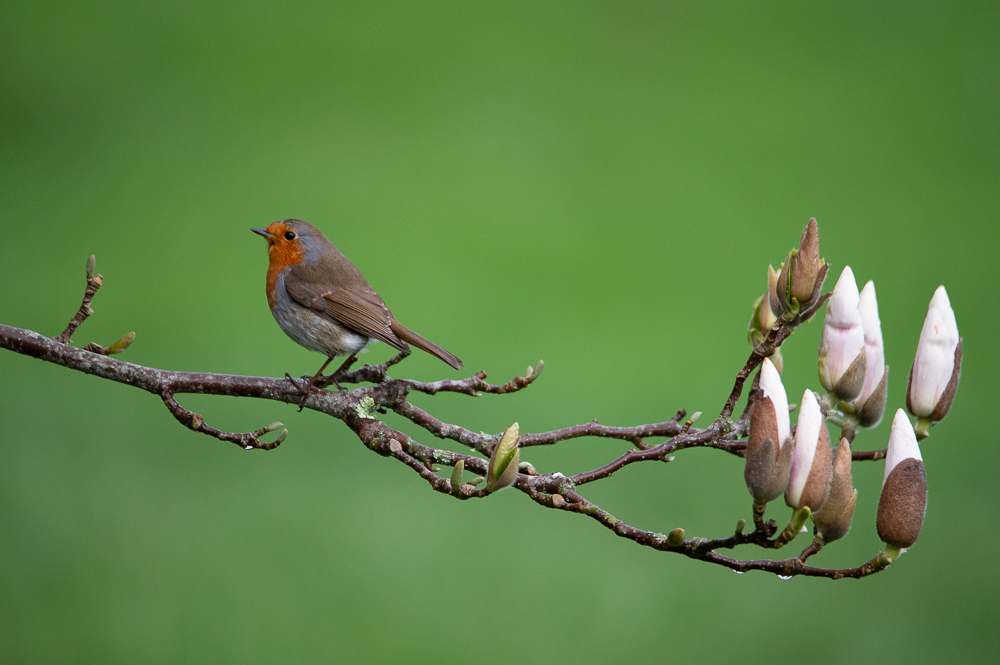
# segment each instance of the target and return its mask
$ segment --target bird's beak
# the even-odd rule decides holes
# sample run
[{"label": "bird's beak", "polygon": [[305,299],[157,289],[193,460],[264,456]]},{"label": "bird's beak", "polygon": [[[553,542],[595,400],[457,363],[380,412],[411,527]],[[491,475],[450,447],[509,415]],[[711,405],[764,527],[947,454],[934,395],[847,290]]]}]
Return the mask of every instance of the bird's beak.
[{"label": "bird's beak", "polygon": [[269,240],[273,237],[269,232],[264,229],[258,228],[252,228],[251,230],[255,233],[259,234]]}]

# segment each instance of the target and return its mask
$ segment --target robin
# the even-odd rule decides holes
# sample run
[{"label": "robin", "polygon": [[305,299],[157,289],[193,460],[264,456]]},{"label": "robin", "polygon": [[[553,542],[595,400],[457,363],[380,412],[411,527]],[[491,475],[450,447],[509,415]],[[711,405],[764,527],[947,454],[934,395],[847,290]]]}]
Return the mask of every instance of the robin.
[{"label": "robin", "polygon": [[250,229],[268,240],[269,266],[266,281],[266,292],[270,310],[282,330],[297,343],[310,350],[326,355],[327,359],[306,387],[300,405],[301,409],[313,386],[334,357],[347,355],[347,359],[333,375],[333,382],[340,391],[336,378],[357,360],[357,356],[368,344],[380,340],[400,351],[405,356],[410,354],[410,344],[435,356],[457,370],[465,366],[460,359],[399,323],[356,266],[333,245],[318,229],[301,220],[289,219],[272,223],[265,229]]}]

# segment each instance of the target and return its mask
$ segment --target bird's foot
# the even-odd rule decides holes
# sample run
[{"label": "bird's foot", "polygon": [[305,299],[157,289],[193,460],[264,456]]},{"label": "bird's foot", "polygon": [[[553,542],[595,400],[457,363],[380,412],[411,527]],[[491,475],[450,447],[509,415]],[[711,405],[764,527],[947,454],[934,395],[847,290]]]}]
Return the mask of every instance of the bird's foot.
[{"label": "bird's foot", "polygon": [[303,392],[303,394],[298,406],[298,412],[302,411],[305,403],[308,397],[313,388],[310,384]]},{"label": "bird's foot", "polygon": [[321,378],[320,383],[326,387],[332,383],[338,391],[347,390],[339,384],[338,379],[342,378],[349,372],[350,368],[357,359],[357,355],[352,353],[337,370],[330,375]]},{"label": "bird's foot", "polygon": [[[300,379],[292,378],[288,372],[285,376],[296,390],[302,391],[302,397],[298,405],[298,412],[301,412],[307,399],[314,389],[319,390],[319,388],[314,387],[315,377],[306,383],[305,388],[301,388],[299,383]],[[306,381],[306,377],[301,377],[301,381]]]}]

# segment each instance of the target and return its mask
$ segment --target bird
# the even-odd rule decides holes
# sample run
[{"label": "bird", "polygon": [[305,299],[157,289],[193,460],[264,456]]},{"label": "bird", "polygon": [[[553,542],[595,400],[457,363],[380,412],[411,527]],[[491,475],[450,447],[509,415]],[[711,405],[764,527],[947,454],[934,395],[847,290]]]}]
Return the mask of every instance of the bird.
[{"label": "bird", "polygon": [[285,219],[251,231],[264,237],[268,243],[269,265],[266,280],[266,294],[270,311],[281,329],[293,340],[307,349],[326,355],[327,359],[306,387],[299,408],[300,412],[313,386],[333,359],[338,356],[349,356],[331,378],[338,391],[337,377],[357,360],[357,355],[370,343],[382,340],[408,357],[412,345],[438,358],[457,370],[465,366],[459,358],[399,323],[357,267],[313,225],[297,219]]}]

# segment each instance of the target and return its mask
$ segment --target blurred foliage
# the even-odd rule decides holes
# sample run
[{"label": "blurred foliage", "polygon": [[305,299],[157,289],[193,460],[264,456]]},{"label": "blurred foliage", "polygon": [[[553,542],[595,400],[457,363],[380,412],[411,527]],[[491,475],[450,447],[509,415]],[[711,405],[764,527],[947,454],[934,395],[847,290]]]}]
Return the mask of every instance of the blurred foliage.
[{"label": "blurred foliage", "polygon": [[[1000,539],[983,519],[998,513],[996,427],[978,428],[996,372],[998,210],[1000,206],[998,3],[460,3],[41,2],[0,5],[0,260],[5,270],[0,322],[58,335],[80,302],[86,256],[94,252],[106,282],[73,342],[109,344],[133,329],[138,338],[122,359],[156,367],[276,376],[313,373],[322,359],[285,339],[264,306],[264,243],[248,229],[294,215],[316,224],[361,268],[401,321],[501,381],[544,357],[547,372],[530,390],[511,396],[417,398],[444,419],[496,433],[515,420],[528,432],[590,420],[622,425],[666,420],[678,407],[717,413],[749,350],[745,338],[751,302],[766,288],[766,264],[781,262],[810,215],[820,221],[821,249],[836,277],[845,263],[878,287],[890,380],[890,410],[902,404],[909,365],[932,290],[945,282],[965,340],[964,378],[951,414],[923,445],[930,495],[923,536],[888,572],[857,583],[747,575],[639,548],[581,517],[541,510],[517,492],[461,503],[430,491],[410,470],[366,451],[342,424],[289,405],[181,395],[214,426],[244,431],[283,419],[291,435],[277,451],[249,453],[180,428],[154,396],[6,352],[0,353],[0,656],[4,663],[262,662],[501,662],[540,656],[591,662],[772,659],[773,652],[812,662],[983,662],[1000,647],[993,614],[1000,576],[989,560]],[[689,535],[724,536],[751,513],[739,459],[696,449],[669,465],[639,465],[587,490],[590,497],[634,524],[663,531],[682,525]],[[817,565],[858,565],[881,547],[873,528],[882,464],[855,466],[859,500],[853,533],[816,557]],[[600,464],[624,449],[616,442],[586,440],[524,453],[541,471],[574,472]],[[817,323],[798,332],[783,348],[789,398],[816,384]],[[426,379],[457,376],[437,360],[420,353],[393,373]],[[855,448],[884,447],[891,416]],[[489,639],[486,627],[500,620],[505,640]],[[383,344],[367,356],[380,362],[390,355]]]}]

